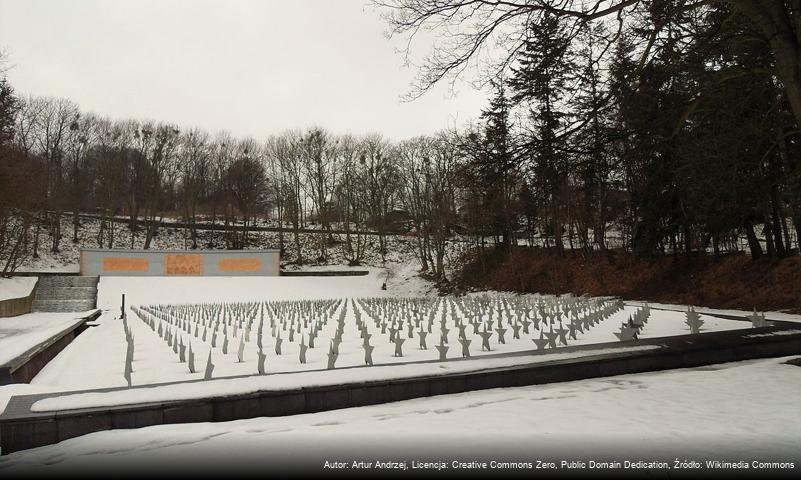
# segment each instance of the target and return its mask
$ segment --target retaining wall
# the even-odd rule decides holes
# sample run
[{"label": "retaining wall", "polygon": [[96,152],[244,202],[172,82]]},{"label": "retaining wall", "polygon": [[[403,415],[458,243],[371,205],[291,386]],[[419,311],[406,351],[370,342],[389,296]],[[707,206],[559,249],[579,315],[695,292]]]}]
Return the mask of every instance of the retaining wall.
[{"label": "retaining wall", "polygon": [[25,297],[4,300],[0,301],[0,318],[16,316],[26,314],[31,312],[33,302],[35,297],[37,285],[34,285],[29,295]]}]

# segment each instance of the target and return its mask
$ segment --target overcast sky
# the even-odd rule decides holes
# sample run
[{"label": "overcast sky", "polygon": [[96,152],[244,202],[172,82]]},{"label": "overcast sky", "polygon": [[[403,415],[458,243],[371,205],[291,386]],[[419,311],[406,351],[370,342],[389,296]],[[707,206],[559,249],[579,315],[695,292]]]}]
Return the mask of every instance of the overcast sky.
[{"label": "overcast sky", "polygon": [[[453,96],[446,84],[411,103],[403,103],[399,97],[408,90],[415,71],[403,66],[403,57],[395,51],[405,44],[399,39],[387,40],[384,35],[387,26],[366,0],[0,0],[0,47],[6,50],[11,68],[7,76],[18,93],[70,98],[84,110],[117,118],[153,119],[174,122],[184,127],[201,127],[211,132],[226,129],[236,135],[262,137],[288,129],[319,125],[337,133],[382,133],[396,140],[459,125],[477,117],[486,102],[484,93],[459,83]],[[421,41],[415,51],[424,53],[428,47]]]}]

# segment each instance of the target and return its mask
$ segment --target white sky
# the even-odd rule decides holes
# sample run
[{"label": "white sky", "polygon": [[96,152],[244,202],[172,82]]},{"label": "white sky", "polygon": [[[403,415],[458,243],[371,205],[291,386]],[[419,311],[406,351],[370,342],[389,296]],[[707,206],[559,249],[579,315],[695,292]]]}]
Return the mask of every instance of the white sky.
[{"label": "white sky", "polygon": [[[117,118],[151,119],[174,122],[183,127],[199,127],[212,132],[225,129],[238,136],[262,137],[288,129],[321,125],[336,133],[382,133],[394,140],[432,132],[474,120],[486,103],[486,96],[465,83],[457,84],[455,93],[444,84],[413,103],[403,103],[399,97],[407,91],[416,71],[403,66],[403,56],[396,51],[405,45],[402,39],[386,39],[386,25],[372,5],[360,0],[0,0],[0,47],[6,50],[11,68],[7,76],[18,93],[70,98],[84,110]],[[422,40],[413,51],[425,54],[430,46]]]}]

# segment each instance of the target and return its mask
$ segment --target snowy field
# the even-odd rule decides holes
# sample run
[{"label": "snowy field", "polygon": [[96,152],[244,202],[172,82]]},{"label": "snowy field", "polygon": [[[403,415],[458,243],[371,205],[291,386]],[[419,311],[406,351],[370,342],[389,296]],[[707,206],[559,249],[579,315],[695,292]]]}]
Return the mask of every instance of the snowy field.
[{"label": "snowy field", "polygon": [[600,458],[605,454],[634,459],[675,458],[696,459],[733,457],[749,461],[788,457],[798,459],[801,448],[801,409],[797,408],[801,387],[801,367],[785,364],[786,359],[766,359],[679,370],[534,386],[498,389],[426,398],[381,405],[278,418],[260,418],[229,422],[162,426],[94,433],[52,445],[0,457],[0,475],[23,469],[35,472],[100,471],[111,466],[127,465],[139,469],[174,468],[177,474],[207,468],[275,467],[293,459],[311,462],[311,468],[321,467],[324,460],[424,459],[445,460],[490,455],[528,460],[568,452],[571,457]]},{"label": "snowy field", "polygon": [[[545,353],[559,353],[561,347],[618,341],[622,323],[640,319],[639,339],[691,333],[683,312],[657,310],[606,299],[502,294],[472,295],[465,297],[398,297],[397,291],[379,289],[386,276],[382,270],[374,269],[366,276],[350,277],[144,278],[104,277],[99,284],[98,307],[105,310],[97,325],[80,335],[36,376],[31,385],[42,388],[65,390],[126,386],[126,357],[131,343],[131,386],[205,379],[210,351],[213,368],[212,378],[295,372],[316,372],[308,381],[328,375],[327,370],[358,366],[351,375],[366,376],[370,368],[403,363],[407,373],[420,362],[471,358],[471,362],[486,355],[541,350]],[[701,315],[702,331],[718,331],[750,327],[748,323]],[[127,322],[119,320],[121,294],[126,293]]]}]

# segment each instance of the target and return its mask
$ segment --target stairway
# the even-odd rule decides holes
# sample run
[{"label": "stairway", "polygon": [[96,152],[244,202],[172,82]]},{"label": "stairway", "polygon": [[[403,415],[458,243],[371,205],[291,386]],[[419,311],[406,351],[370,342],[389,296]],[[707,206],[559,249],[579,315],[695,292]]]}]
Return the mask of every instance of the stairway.
[{"label": "stairway", "polygon": [[96,307],[98,276],[40,276],[36,288],[36,292],[32,307],[32,312],[77,312],[90,310]]}]

